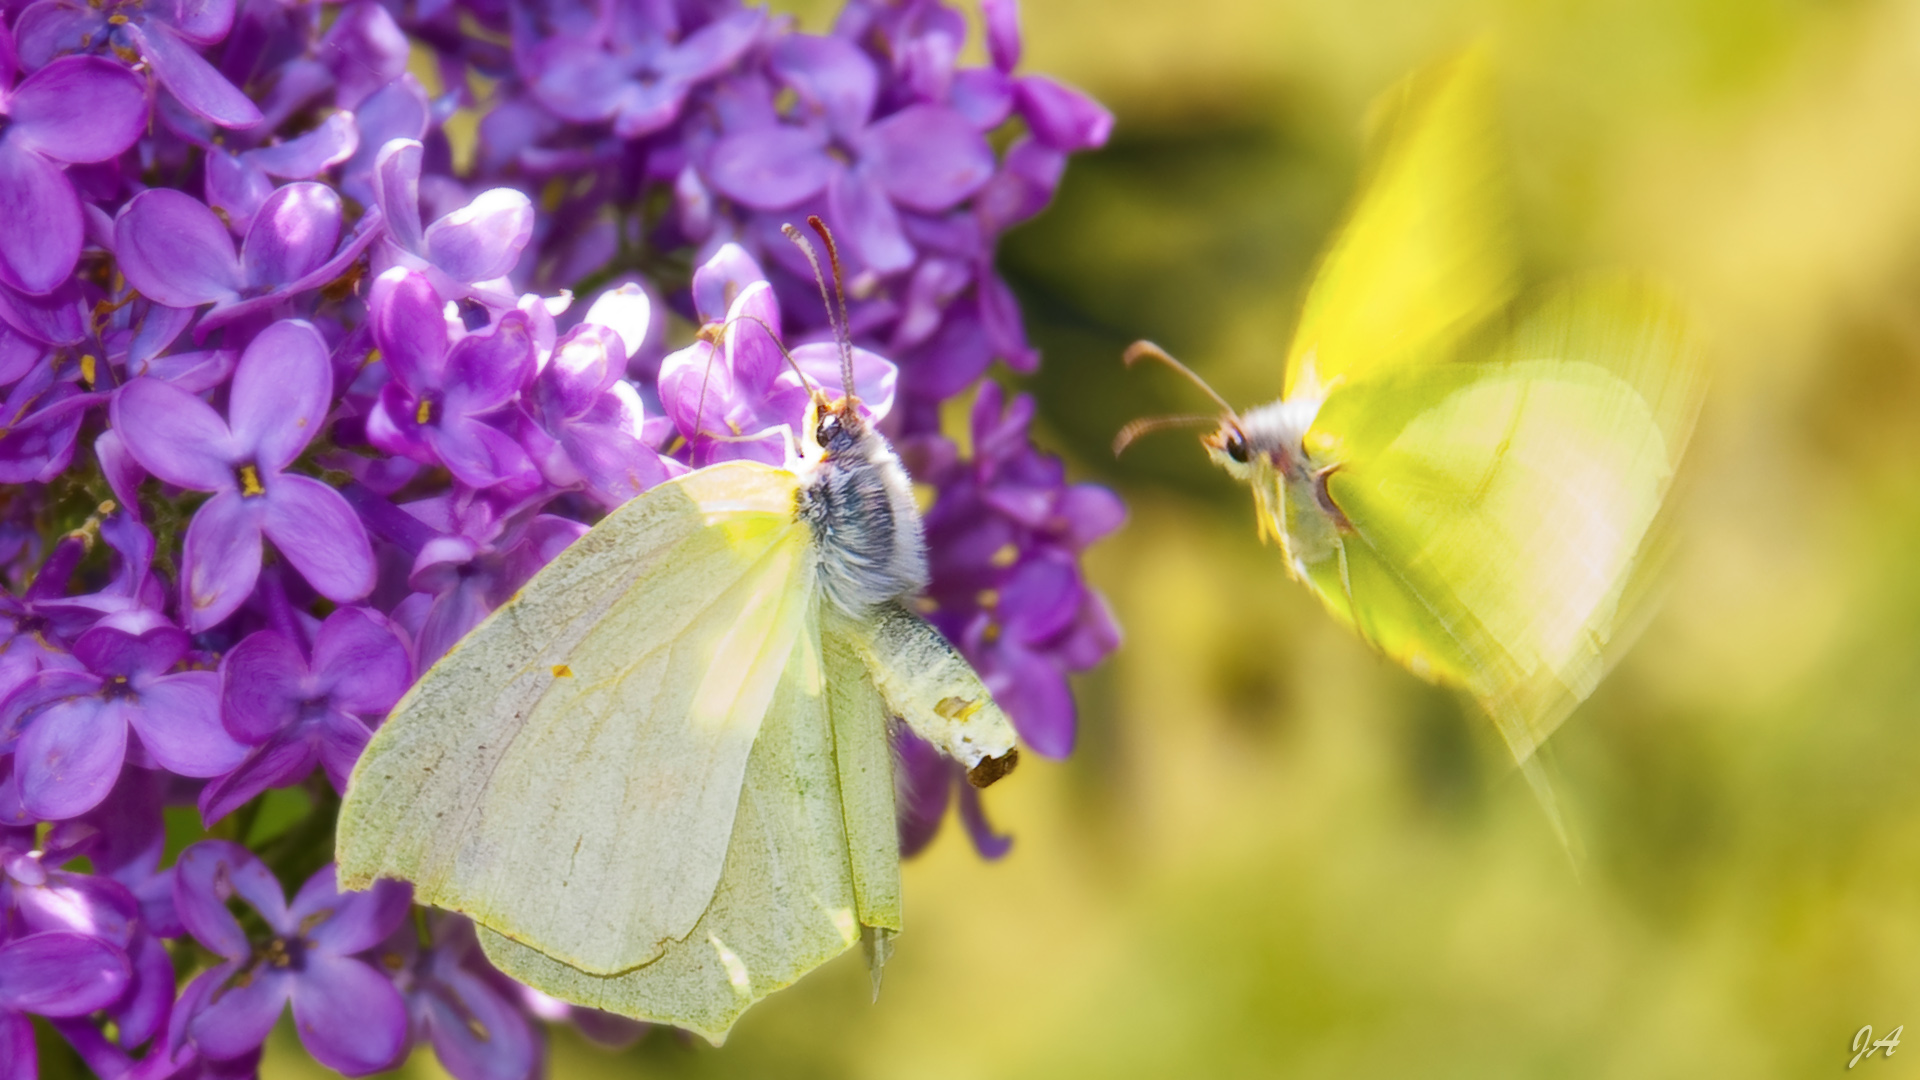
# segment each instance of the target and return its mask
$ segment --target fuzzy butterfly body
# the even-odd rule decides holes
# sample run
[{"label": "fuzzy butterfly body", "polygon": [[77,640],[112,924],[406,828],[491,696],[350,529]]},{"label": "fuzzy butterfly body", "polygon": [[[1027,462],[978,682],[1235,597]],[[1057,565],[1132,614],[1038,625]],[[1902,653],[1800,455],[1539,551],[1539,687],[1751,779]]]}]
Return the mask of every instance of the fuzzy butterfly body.
[{"label": "fuzzy butterfly body", "polygon": [[[1289,349],[1281,399],[1243,412],[1227,406],[1203,444],[1212,460],[1252,489],[1261,536],[1278,542],[1289,571],[1371,644],[1425,678],[1467,690],[1488,713],[1552,810],[1532,753],[1597,682],[1630,633],[1655,560],[1665,499],[1698,410],[1704,383],[1699,356],[1679,309],[1655,290],[1628,279],[1587,280],[1520,300],[1483,58],[1476,54],[1409,81],[1384,102],[1382,150],[1348,221],[1322,260]],[[1127,358],[1151,357],[1186,370],[1151,344],[1139,343]],[[1190,418],[1137,422],[1121,439]]]},{"label": "fuzzy butterfly body", "polygon": [[387,877],[412,882],[417,900],[469,915],[489,958],[505,973],[557,997],[633,1017],[677,1025],[719,1041],[747,1006],[860,942],[876,974],[901,926],[898,841],[888,723],[894,717],[967,767],[975,784],[992,783],[1017,761],[1012,726],[962,656],[906,605],[927,582],[920,523],[899,458],[848,399],[814,396],[797,453],[782,468],[744,460],[709,466],[664,483],[628,501],[557,557],[423,676],[375,735],[354,771],[339,818],[338,877],[350,889]]}]

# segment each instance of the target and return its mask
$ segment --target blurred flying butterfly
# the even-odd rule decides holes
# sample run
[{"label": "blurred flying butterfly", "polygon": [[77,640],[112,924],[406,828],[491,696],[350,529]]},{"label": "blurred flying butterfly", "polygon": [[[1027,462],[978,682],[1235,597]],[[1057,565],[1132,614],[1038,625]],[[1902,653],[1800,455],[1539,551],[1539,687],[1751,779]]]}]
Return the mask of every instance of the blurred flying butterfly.
[{"label": "blurred flying butterfly", "polygon": [[[962,764],[979,787],[1002,777],[1017,761],[1013,729],[967,662],[908,605],[927,581],[922,534],[907,475],[886,440],[856,408],[843,298],[836,314],[845,398],[813,392],[797,450],[782,468],[745,460],[716,464],[663,483],[628,501],[563,552],[425,674],[373,738],[354,771],[338,821],[339,880],[354,889],[383,877],[412,881],[418,901],[466,913],[478,924],[485,954],[505,973],[561,999],[697,1031],[718,1043],[745,1008],[861,941],[877,978],[901,924],[898,842],[887,718],[894,717]],[[840,279],[831,236],[810,218],[825,244]]]},{"label": "blurred flying butterfly", "polygon": [[1367,183],[1317,270],[1288,353],[1281,399],[1243,412],[1232,408],[1191,372],[1149,341],[1134,344],[1125,360],[1154,359],[1180,371],[1215,400],[1219,415],[1155,417],[1127,425],[1116,441],[1116,453],[1144,432],[1175,426],[1216,425],[1202,441],[1210,458],[1252,489],[1261,538],[1277,541],[1289,571],[1374,647],[1426,679],[1464,689],[1486,710],[1560,828],[1550,792],[1532,756],[1543,741],[1592,690],[1630,632],[1649,577],[1661,511],[1699,408],[1704,382],[1698,353],[1679,308],[1650,287],[1627,280],[1582,281],[1523,304],[1516,302],[1518,272],[1505,224],[1506,202],[1484,56],[1470,55],[1402,83],[1380,106],[1382,142]]}]

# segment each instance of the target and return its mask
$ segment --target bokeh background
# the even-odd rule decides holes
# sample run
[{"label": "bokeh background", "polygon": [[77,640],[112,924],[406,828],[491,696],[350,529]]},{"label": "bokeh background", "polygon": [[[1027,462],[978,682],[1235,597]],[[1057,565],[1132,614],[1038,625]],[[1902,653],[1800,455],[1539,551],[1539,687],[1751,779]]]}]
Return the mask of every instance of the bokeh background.
[{"label": "bokeh background", "polygon": [[[1082,744],[1070,762],[1034,761],[989,794],[988,812],[1018,839],[1005,861],[982,863],[953,826],[905,870],[908,926],[877,1004],[852,953],[756,1008],[720,1050],[659,1031],[617,1056],[561,1032],[551,1062],[555,1077],[1802,1077],[1843,1074],[1856,1029],[1920,1023],[1920,275],[1920,4],[1846,0],[1024,0],[1028,64],[1092,90],[1118,113],[1111,146],[1074,162],[1054,209],[1007,239],[1003,259],[1046,361],[1024,388],[1041,402],[1040,441],[1129,500],[1132,521],[1089,560],[1129,635],[1109,665],[1079,681]],[[1334,625],[1255,537],[1250,501],[1181,434],[1153,437],[1116,462],[1105,447],[1128,418],[1201,405],[1194,392],[1158,371],[1122,372],[1119,351],[1135,337],[1155,337],[1247,406],[1277,396],[1284,345],[1311,265],[1354,190],[1370,99],[1412,68],[1484,38],[1496,61],[1531,270],[1541,278],[1593,268],[1640,268],[1689,297],[1712,346],[1715,385],[1687,467],[1680,535],[1660,613],[1620,667],[1550,744],[1561,796],[1588,854],[1576,872],[1484,719],[1384,662]],[[1920,1025],[1908,1050],[1860,1062],[1860,1075],[1920,1076]],[[264,1075],[309,1076],[284,1031]],[[818,29],[832,4],[785,4]],[[441,1076],[424,1053],[402,1075]]]}]

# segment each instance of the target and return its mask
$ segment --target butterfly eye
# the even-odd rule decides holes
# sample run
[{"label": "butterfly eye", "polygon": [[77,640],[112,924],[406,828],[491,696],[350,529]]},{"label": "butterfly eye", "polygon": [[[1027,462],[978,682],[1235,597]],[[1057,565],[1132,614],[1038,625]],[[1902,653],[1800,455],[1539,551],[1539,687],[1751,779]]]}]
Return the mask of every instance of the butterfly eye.
[{"label": "butterfly eye", "polygon": [[1249,460],[1249,453],[1248,446],[1243,436],[1239,432],[1234,432],[1227,438],[1224,448],[1229,457],[1237,463],[1246,464]]},{"label": "butterfly eye", "polygon": [[816,443],[823,447],[827,446],[835,434],[839,432],[841,424],[838,416],[830,412],[822,414],[817,423],[816,430]]}]

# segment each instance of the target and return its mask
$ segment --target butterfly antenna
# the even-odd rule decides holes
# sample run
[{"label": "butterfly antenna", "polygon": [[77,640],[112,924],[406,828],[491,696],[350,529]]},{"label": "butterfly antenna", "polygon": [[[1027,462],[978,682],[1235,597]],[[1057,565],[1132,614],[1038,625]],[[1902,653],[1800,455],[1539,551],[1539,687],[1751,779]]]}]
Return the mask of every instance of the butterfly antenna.
[{"label": "butterfly antenna", "polygon": [[[814,273],[830,325],[841,352],[843,388],[846,397],[850,399],[854,397],[850,343],[843,325],[844,308],[836,309],[817,255],[812,245],[801,231],[790,223],[782,225],[782,232],[802,251]],[[834,271],[835,285],[839,280],[839,262],[829,234],[817,216],[809,217],[809,224],[817,229],[826,242]]]},{"label": "butterfly antenna", "polygon": [[837,338],[842,366],[843,380],[848,396],[853,397],[853,364],[850,322],[843,285],[843,271],[837,252],[837,246],[829,229],[817,215],[809,215],[808,225],[822,240],[826,248],[832,273],[839,323]]},{"label": "butterfly antenna", "polygon": [[1144,339],[1130,345],[1123,355],[1123,363],[1129,368],[1142,359],[1155,360],[1169,367],[1185,377],[1211,398],[1227,415],[1237,415],[1236,410],[1211,388],[1203,379],[1156,344]]},{"label": "butterfly antenna", "polygon": [[1117,458],[1139,437],[1156,431],[1174,428],[1209,426],[1219,422],[1219,417],[1196,414],[1186,414],[1143,418],[1132,421],[1123,427],[1114,439],[1113,452]]},{"label": "butterfly antenna", "polygon": [[785,359],[810,394],[818,394],[817,388],[766,321],[757,316],[744,314],[726,321],[721,330],[723,336],[736,322],[750,322],[758,325],[766,334]]}]

